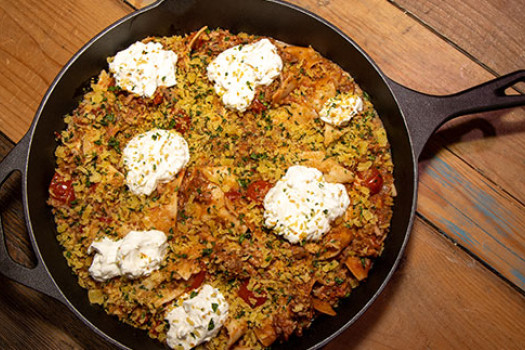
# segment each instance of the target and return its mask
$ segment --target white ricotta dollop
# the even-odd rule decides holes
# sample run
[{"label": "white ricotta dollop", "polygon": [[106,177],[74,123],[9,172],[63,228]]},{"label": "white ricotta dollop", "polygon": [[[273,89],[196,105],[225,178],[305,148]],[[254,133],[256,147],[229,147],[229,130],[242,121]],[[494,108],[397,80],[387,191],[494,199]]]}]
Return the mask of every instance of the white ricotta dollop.
[{"label": "white ricotta dollop", "polygon": [[254,43],[246,45],[238,45],[222,52],[209,64],[207,70],[209,79],[215,83],[214,87],[217,94],[222,97],[223,102],[227,107],[244,112],[254,99],[255,95],[255,90],[258,86],[271,84],[275,78],[279,75],[282,69],[283,65],[282,59],[277,52],[277,48],[267,39],[262,39]]},{"label": "white ricotta dollop", "polygon": [[130,231],[124,238],[114,241],[106,237],[97,242],[93,242],[88,249],[88,254],[95,252],[92,264],[88,270],[93,279],[100,282],[122,275],[132,279],[148,275],[153,271],[158,269],[166,254],[168,245],[166,235],[161,231],[152,230],[148,231]]},{"label": "white ricotta dollop", "polygon": [[126,183],[132,192],[137,195],[149,195],[154,191],[159,183],[167,182],[173,179],[176,175],[188,162],[190,158],[188,144],[182,136],[175,131],[154,129],[147,132],[137,135],[128,142],[123,151],[123,157],[124,165],[127,169]]},{"label": "white ricotta dollop", "polygon": [[287,171],[284,177],[279,180],[274,187],[269,190],[264,200],[264,223],[266,227],[271,228],[279,235],[281,235],[291,243],[298,243],[303,240],[310,241],[319,240],[324,234],[330,230],[330,223],[344,213],[350,204],[350,200],[345,188],[342,184],[327,183],[322,173],[318,169],[301,166],[292,166]]},{"label": "white ricotta dollop", "polygon": [[362,99],[358,95],[342,94],[330,99],[324,104],[322,109],[319,114],[321,120],[335,126],[345,126],[352,118],[363,110],[364,106]]},{"label": "white ricotta dollop", "polygon": [[151,230],[149,231],[130,231],[120,242],[120,246],[117,254],[117,258],[120,269],[122,275],[130,279],[134,279],[146,275],[159,268],[164,258],[167,251],[167,238],[163,231]]},{"label": "white ricotta dollop", "polygon": [[164,86],[169,87],[176,84],[176,64],[178,57],[173,51],[167,50],[163,50],[163,46],[159,43],[150,42],[146,44],[139,41],[133,44],[126,49],[117,53],[112,61],[109,65],[109,69],[114,75],[118,86],[130,92],[140,95],[150,97],[154,94],[158,86]]},{"label": "white ricotta dollop", "polygon": [[103,238],[103,239],[97,242],[93,242],[87,250],[88,254],[95,252],[96,253],[93,259],[93,261],[89,269],[89,272],[93,279],[97,281],[102,282],[120,275],[120,270],[117,259],[117,254],[120,243],[112,240],[106,237]]},{"label": "white ricotta dollop", "polygon": [[200,289],[197,294],[184,295],[182,303],[168,313],[165,319],[169,322],[170,327],[167,333],[167,343],[171,348],[178,349],[190,349],[198,345],[208,341],[215,337],[224,323],[228,315],[229,306],[226,300],[220,291],[208,284],[204,284]]}]

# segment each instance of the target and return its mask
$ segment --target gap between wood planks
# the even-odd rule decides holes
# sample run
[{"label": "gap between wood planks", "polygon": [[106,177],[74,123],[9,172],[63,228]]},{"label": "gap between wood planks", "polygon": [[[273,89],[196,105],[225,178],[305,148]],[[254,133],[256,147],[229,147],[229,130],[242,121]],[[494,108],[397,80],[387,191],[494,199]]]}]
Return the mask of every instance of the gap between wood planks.
[{"label": "gap between wood planks", "polygon": [[404,7],[395,0],[386,0],[390,3],[397,8],[402,11],[408,16],[434,34],[454,48],[456,50],[462,53],[472,61],[476,63],[482,68],[486,70],[490,73],[495,76],[501,76],[495,70],[488,66],[479,59],[471,54],[465,49],[460,46],[456,43],[451,40],[444,34],[440,32],[429,24],[423,20],[411,11]]},{"label": "gap between wood planks", "polygon": [[439,228],[436,224],[426,218],[425,216],[418,212],[415,213],[416,217],[418,218],[432,229],[431,231],[436,234],[443,236],[449,243],[458,248],[479,263],[486,269],[491,272],[498,277],[503,281],[509,286],[525,297],[525,290],[521,289],[514,283],[485,261],[473,253],[468,249],[462,245],[453,237],[449,235],[444,231]]},{"label": "gap between wood planks", "polygon": [[[445,40],[455,43],[460,49],[466,51],[475,60],[480,62],[491,71],[498,75],[525,68],[525,57],[522,44],[525,39],[525,23],[522,17],[525,10],[525,2],[521,1],[491,0],[448,0],[444,2],[437,0],[389,0],[410,15],[429,27]],[[522,86],[519,90],[524,91]]]},{"label": "gap between wood planks", "polygon": [[483,176],[483,178],[487,180],[492,186],[496,188],[501,192],[507,195],[520,204],[520,205],[525,207],[525,203],[519,198],[505,188],[500,185],[492,180],[492,179],[485,176],[483,174],[478,168],[474,167],[474,166],[463,159],[460,154],[446,145],[442,147],[448,150],[452,154],[456,156],[459,159],[467,166],[478,173]]}]

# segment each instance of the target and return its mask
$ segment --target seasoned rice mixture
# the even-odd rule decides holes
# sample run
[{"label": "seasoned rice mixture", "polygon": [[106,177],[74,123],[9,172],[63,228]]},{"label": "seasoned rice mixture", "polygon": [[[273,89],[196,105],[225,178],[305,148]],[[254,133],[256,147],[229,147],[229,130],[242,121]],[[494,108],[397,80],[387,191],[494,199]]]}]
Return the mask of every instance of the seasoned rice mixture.
[{"label": "seasoned rice mixture", "polygon": [[[269,38],[282,60],[282,70],[271,84],[256,87],[254,99],[243,113],[224,105],[207,73],[208,65],[222,52],[231,47],[257,42],[261,37],[205,29],[183,36],[144,38],[143,43],[155,42],[177,54],[176,85],[157,88],[153,96],[147,97],[121,89],[110,71],[102,71],[75,110],[65,117],[67,129],[56,133],[56,172],[51,182],[49,202],[57,225],[57,239],[64,248],[64,255],[92,303],[124,322],[146,331],[161,342],[166,342],[170,325],[166,315],[207,283],[220,291],[229,305],[227,317],[218,334],[198,347],[209,349],[260,349],[288,339],[291,334],[302,335],[318,314],[336,315],[338,303],[366,278],[375,258],[381,254],[389,228],[394,194],[390,148],[384,128],[366,93],[359,88],[350,75],[312,49],[287,45]],[[265,224],[265,197],[291,167],[299,165],[320,170],[326,182],[344,185],[350,203],[343,213],[330,223],[330,229],[317,240],[300,239],[299,243],[291,243]],[[154,129],[169,130],[185,139],[189,149],[190,159],[171,181],[159,183],[151,194],[133,194],[126,182],[127,170],[122,158],[123,150],[133,137]],[[89,246],[105,238],[118,241],[131,231],[157,230],[166,233],[167,249],[158,268],[134,279],[121,275],[99,282],[88,271],[95,257]],[[337,125],[322,121],[319,115],[344,95],[358,96],[362,104],[350,121]]]}]

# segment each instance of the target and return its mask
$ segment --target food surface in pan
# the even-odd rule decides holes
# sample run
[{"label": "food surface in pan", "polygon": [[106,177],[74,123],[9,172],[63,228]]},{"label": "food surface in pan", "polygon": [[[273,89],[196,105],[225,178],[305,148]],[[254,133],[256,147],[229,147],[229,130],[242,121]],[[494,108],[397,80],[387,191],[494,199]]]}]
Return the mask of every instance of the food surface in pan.
[{"label": "food surface in pan", "polygon": [[182,37],[149,37],[108,58],[108,69],[101,71],[75,109],[65,117],[66,129],[57,132],[56,171],[49,188],[49,201],[57,226],[57,239],[64,248],[64,254],[91,303],[175,349],[259,349],[287,339],[293,334],[302,335],[318,315],[336,316],[338,303],[366,278],[375,258],[380,255],[388,232],[395,193],[390,147],[382,123],[368,97],[346,72],[311,48],[293,46],[268,38],[205,28]]}]

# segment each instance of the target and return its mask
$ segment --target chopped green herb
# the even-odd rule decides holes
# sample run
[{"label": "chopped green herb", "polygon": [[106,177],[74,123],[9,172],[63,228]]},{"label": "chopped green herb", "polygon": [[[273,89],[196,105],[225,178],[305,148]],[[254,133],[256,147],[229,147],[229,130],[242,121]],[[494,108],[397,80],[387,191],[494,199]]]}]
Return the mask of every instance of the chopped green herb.
[{"label": "chopped green herb", "polygon": [[114,149],[120,154],[121,152],[120,146],[120,142],[113,136],[109,139],[108,144],[108,146],[112,147]]}]

